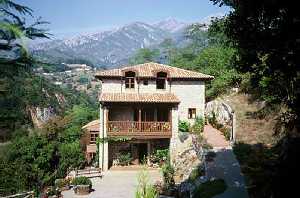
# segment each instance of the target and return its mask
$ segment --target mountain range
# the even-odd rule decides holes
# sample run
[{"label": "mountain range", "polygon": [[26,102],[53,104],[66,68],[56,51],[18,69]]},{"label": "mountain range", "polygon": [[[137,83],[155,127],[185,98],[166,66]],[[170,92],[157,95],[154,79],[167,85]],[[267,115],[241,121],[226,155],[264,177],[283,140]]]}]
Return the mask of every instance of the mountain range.
[{"label": "mountain range", "polygon": [[34,56],[45,62],[60,63],[72,60],[83,60],[97,67],[105,67],[107,68],[127,64],[130,58],[135,54],[138,49],[158,46],[163,41],[168,38],[173,39],[177,43],[183,40],[184,30],[190,23],[182,22],[172,18],[168,18],[168,19],[155,23],[134,22],[115,29],[89,34],[83,34],[70,38],[53,40],[46,42],[36,44],[31,46],[31,50]]}]

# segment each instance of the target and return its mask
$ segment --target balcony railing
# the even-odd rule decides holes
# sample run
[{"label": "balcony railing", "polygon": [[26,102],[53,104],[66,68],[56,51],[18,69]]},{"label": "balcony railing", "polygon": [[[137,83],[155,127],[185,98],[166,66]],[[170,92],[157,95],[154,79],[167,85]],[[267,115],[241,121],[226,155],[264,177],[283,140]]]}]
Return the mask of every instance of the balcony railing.
[{"label": "balcony railing", "polygon": [[129,121],[108,121],[107,125],[107,129],[108,135],[115,136],[119,135],[132,136],[171,136],[171,122],[154,122],[156,121],[151,122],[147,122]]}]

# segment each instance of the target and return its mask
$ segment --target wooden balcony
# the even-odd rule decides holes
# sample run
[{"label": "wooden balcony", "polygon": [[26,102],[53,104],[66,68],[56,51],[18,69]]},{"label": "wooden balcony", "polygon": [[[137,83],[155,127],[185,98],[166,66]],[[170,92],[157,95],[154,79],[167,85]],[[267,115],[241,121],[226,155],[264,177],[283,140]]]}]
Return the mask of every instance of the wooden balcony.
[{"label": "wooden balcony", "polygon": [[108,121],[107,124],[107,130],[108,136],[125,136],[143,139],[154,138],[171,138],[172,132],[171,122],[141,121],[142,122],[134,121]]}]

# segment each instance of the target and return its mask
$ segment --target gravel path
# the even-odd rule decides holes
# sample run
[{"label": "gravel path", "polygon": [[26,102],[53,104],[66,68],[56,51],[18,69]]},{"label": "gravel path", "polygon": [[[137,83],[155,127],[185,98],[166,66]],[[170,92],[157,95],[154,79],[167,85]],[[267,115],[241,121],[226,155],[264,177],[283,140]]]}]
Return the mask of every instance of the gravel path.
[{"label": "gravel path", "polygon": [[[104,174],[103,178],[92,178],[94,192],[93,190],[88,196],[76,196],[72,190],[65,191],[62,193],[64,198],[71,198],[75,197],[82,198],[134,198],[134,196],[137,184],[137,176],[140,170],[122,170],[118,171],[109,171]],[[151,183],[155,183],[157,180],[161,180],[161,175],[159,170],[149,170],[149,172]]]}]

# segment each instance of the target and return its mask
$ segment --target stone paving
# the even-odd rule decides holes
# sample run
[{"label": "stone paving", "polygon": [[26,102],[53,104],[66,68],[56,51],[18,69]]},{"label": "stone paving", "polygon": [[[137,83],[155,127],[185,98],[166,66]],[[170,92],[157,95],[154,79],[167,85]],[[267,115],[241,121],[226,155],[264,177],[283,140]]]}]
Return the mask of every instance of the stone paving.
[{"label": "stone paving", "polygon": [[204,131],[204,136],[207,140],[209,144],[213,145],[213,151],[217,154],[213,161],[209,162],[206,162],[206,177],[209,179],[215,178],[219,178],[224,179],[228,187],[225,192],[214,197],[215,198],[249,198],[248,193],[246,189],[244,176],[241,172],[240,166],[238,162],[228,141],[227,142],[221,132],[214,128],[210,125],[206,125]]},{"label": "stone paving", "polygon": [[[93,186],[93,192],[86,196],[76,196],[73,190],[70,190],[62,192],[64,198],[134,198],[136,188],[137,184],[137,176],[140,170],[116,170],[112,171],[108,171],[104,174],[103,178],[92,178]],[[156,170],[149,170],[150,182],[154,184],[157,180],[161,180],[161,176],[160,172],[157,168]]]},{"label": "stone paving", "polygon": [[228,147],[230,145],[228,141],[225,138],[220,131],[214,128],[210,125],[205,125],[203,135],[207,140],[208,143],[214,147]]}]

